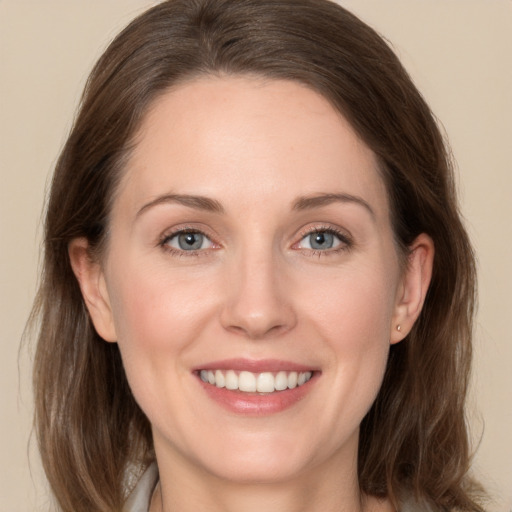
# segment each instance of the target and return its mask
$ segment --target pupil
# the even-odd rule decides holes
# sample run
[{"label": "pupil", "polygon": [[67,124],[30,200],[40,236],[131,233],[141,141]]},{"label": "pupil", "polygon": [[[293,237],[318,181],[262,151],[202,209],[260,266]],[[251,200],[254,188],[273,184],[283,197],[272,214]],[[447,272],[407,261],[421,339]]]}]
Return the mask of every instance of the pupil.
[{"label": "pupil", "polygon": [[325,238],[324,234],[317,234],[315,240],[315,242],[319,245],[321,245],[325,243]]},{"label": "pupil", "polygon": [[201,248],[203,239],[201,234],[197,233],[186,233],[180,235],[178,239],[179,244],[180,248],[184,250],[188,250],[192,249],[193,250]]}]

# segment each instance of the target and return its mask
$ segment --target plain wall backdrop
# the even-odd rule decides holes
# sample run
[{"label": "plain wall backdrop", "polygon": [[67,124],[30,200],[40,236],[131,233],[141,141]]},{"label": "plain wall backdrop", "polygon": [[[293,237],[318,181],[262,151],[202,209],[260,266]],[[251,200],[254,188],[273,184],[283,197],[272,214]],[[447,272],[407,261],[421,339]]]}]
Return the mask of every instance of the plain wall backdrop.
[{"label": "plain wall backdrop", "polygon": [[[480,302],[475,341],[476,353],[469,413],[475,439],[481,443],[475,459],[475,472],[484,481],[495,500],[489,511],[512,512],[512,199],[512,0],[340,0],[341,4],[354,11],[390,41],[446,130],[458,165],[461,207],[479,258]],[[34,442],[30,442],[32,404],[30,380],[31,350],[30,339],[18,355],[21,336],[36,288],[41,232],[40,217],[49,176],[70,127],[84,82],[93,64],[106,45],[133,16],[158,2],[143,0],[0,0],[0,318],[2,351],[0,377],[0,461],[0,512],[47,511],[49,501]]]}]

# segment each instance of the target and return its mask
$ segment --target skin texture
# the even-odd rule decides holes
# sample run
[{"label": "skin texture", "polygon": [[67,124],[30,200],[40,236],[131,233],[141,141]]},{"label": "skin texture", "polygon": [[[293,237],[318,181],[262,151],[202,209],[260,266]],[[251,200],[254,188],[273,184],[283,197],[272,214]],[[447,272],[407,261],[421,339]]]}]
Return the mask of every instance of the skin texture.
[{"label": "skin texture", "polygon": [[[360,497],[357,481],[357,451],[359,424],[373,402],[381,384],[390,344],[400,342],[408,333],[420,311],[429,282],[434,249],[429,238],[422,234],[413,244],[407,268],[401,270],[393,239],[387,195],[373,153],[360,141],[348,123],[318,94],[296,83],[238,77],[201,78],[172,89],[155,102],[143,122],[112,208],[109,244],[101,263],[87,257],[87,241],[79,238],[70,245],[70,257],[96,329],[107,342],[118,342],[132,392],[151,422],[161,481],[151,510],[236,510],[325,511],[389,510],[389,503]],[[304,365],[316,371],[303,398],[281,412],[252,416],[227,410],[205,392],[194,370],[212,362],[231,358],[272,359]],[[185,252],[172,235],[181,228],[205,233],[201,250]],[[311,250],[311,232],[337,231],[332,249]],[[352,198],[311,204],[301,199],[341,193]],[[204,196],[212,201],[162,200],[162,195]]]}]

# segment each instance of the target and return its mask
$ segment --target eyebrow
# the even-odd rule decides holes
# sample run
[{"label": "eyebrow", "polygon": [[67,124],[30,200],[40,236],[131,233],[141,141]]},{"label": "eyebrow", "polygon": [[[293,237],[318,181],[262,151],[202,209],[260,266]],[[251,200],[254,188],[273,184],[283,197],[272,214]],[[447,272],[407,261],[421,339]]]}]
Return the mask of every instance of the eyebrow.
[{"label": "eyebrow", "polygon": [[[141,207],[135,216],[138,217],[147,210],[161,204],[172,203],[179,204],[196,209],[216,213],[224,213],[224,209],[220,202],[214,199],[202,196],[183,194],[171,194],[159,196]],[[374,220],[375,218],[375,213],[371,207],[365,200],[360,197],[344,193],[325,193],[312,196],[303,196],[294,201],[292,208],[293,210],[300,211],[322,207],[336,202],[357,204],[365,208]]]},{"label": "eyebrow", "polygon": [[358,196],[344,193],[326,193],[324,194],[319,194],[312,196],[306,196],[298,198],[293,205],[294,210],[300,211],[317,208],[338,202],[345,203],[352,203],[361,206],[368,211],[374,221],[376,217],[375,213],[367,201]]},{"label": "eyebrow", "polygon": [[160,196],[142,206],[137,212],[136,217],[138,217],[147,210],[161,204],[179,204],[196,209],[216,213],[224,213],[224,209],[221,204],[217,201],[208,197],[183,194],[171,194],[173,193]]}]

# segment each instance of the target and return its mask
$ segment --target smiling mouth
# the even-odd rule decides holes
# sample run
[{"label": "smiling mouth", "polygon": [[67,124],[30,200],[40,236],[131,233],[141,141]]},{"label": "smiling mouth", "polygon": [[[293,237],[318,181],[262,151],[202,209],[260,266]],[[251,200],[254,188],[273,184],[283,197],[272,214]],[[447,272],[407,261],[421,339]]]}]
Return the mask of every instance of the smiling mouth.
[{"label": "smiling mouth", "polygon": [[266,393],[264,394],[279,392],[300,387],[311,379],[314,372],[310,371],[301,372],[293,371],[280,371],[275,373],[269,372],[254,373],[248,371],[222,370],[219,369],[215,370],[201,370],[197,373],[203,382],[219,388],[224,388],[231,391],[238,391],[244,393]]}]

